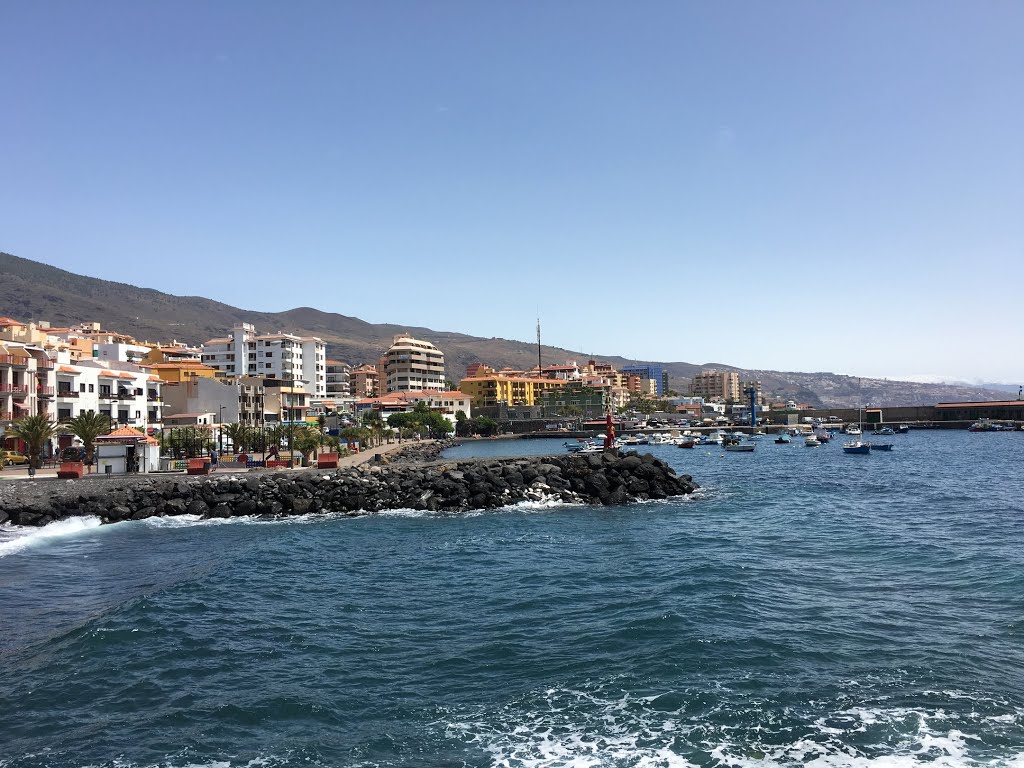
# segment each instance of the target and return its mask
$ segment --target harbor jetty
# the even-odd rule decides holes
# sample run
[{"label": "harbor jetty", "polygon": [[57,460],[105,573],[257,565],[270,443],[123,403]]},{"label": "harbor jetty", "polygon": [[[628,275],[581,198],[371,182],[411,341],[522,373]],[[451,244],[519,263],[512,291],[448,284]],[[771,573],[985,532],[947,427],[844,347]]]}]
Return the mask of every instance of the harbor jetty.
[{"label": "harbor jetty", "polygon": [[207,518],[262,515],[274,517],[320,513],[340,513],[355,516],[399,508],[440,512],[496,508],[527,501],[555,500],[567,503],[611,505],[686,495],[697,487],[689,475],[678,475],[666,464],[653,456],[609,450],[599,454],[450,460],[437,458],[444,445],[411,445],[392,458],[335,470],[252,471],[199,477],[132,476],[117,480],[96,480],[22,482],[0,487],[0,523],[37,527],[73,516],[94,516],[107,523],[160,516],[191,515]]}]

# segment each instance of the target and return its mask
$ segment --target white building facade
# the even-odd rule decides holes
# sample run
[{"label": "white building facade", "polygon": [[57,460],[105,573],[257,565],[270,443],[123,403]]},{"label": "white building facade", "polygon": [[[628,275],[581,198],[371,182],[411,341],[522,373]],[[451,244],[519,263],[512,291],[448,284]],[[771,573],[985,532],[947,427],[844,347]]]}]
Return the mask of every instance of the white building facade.
[{"label": "white building facade", "polygon": [[202,362],[231,376],[252,376],[304,382],[306,392],[314,397],[323,397],[327,395],[326,378],[326,347],[321,339],[314,337],[301,337],[285,333],[257,335],[253,324],[243,323],[234,326],[227,337],[212,339],[202,345]]}]

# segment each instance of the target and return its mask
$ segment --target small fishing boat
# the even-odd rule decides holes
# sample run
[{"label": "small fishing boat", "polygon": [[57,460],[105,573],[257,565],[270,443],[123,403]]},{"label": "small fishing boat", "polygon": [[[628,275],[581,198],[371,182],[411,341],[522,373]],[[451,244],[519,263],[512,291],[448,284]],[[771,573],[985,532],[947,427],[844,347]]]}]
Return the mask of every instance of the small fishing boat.
[{"label": "small fishing boat", "polygon": [[695,439],[688,439],[682,440],[676,445],[681,448],[690,449],[694,448],[697,443]]},{"label": "small fishing boat", "polygon": [[896,434],[908,434],[910,430],[909,424],[900,424],[896,429]]},{"label": "small fishing boat", "polygon": [[891,451],[894,445],[890,443],[876,443],[872,442],[868,444],[871,450],[887,451]]},{"label": "small fishing boat", "polygon": [[879,429],[872,432],[873,435],[881,435],[885,436],[894,435],[895,431],[890,427],[883,427]]},{"label": "small fishing boat", "polygon": [[843,445],[843,449],[844,453],[853,454],[869,454],[871,449],[871,444],[859,441],[854,441]]},{"label": "small fishing boat", "polygon": [[757,446],[747,443],[729,443],[724,445],[724,450],[731,452],[753,452]]},{"label": "small fishing boat", "polygon": [[861,435],[862,431],[859,425],[850,424],[845,428],[845,433],[849,435]]},{"label": "small fishing boat", "polygon": [[774,442],[777,444],[788,444],[792,442],[792,438],[786,433],[780,433]]},{"label": "small fishing boat", "polygon": [[818,438],[813,435],[807,435],[804,440],[805,447],[817,447],[821,445],[821,443]]}]

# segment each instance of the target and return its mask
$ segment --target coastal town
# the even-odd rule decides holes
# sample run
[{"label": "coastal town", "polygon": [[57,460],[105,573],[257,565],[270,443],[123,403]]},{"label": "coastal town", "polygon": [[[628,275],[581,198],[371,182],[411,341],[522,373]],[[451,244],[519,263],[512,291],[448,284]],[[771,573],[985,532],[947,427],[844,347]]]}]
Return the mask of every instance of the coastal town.
[{"label": "coastal town", "polygon": [[[0,428],[3,432],[3,466],[29,464],[29,454],[38,451],[38,463],[53,462],[88,447],[88,462],[102,472],[184,470],[187,460],[202,456],[244,455],[246,464],[295,466],[324,451],[357,451],[377,443],[428,437],[599,431],[612,412],[621,431],[645,426],[694,427],[745,424],[793,424],[829,419],[833,421],[913,422],[921,425],[989,419],[1011,424],[1024,421],[1022,401],[938,404],[931,408],[868,408],[866,413],[814,410],[810,405],[773,398],[757,381],[744,381],[735,371],[707,369],[692,377],[684,394],[672,389],[665,369],[652,363],[615,367],[597,360],[542,362],[529,370],[496,369],[483,361],[472,364],[456,379],[446,367],[444,352],[430,342],[403,333],[374,361],[329,360],[323,339],[283,332],[263,333],[243,322],[196,346],[175,340],[141,341],[93,321],[61,328],[44,321],[23,322],[4,316],[0,320]],[[29,416],[47,428],[33,448],[17,428]],[[75,425],[86,421],[85,435]]]}]

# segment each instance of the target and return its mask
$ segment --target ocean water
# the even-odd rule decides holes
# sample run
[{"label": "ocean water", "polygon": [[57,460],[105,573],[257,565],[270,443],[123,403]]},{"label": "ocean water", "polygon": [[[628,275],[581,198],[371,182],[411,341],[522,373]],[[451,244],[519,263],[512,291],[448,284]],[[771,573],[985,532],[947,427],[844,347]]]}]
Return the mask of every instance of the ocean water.
[{"label": "ocean water", "polygon": [[[609,508],[542,504],[455,515],[397,512],[365,518],[307,517],[283,521],[162,519],[103,526],[84,518],[26,533],[0,527],[0,767],[71,766],[407,766],[582,767],[773,766],[1024,766],[1024,434],[917,433],[893,437],[894,452],[847,457],[836,443],[816,449],[762,442],[753,454],[727,454],[716,449],[649,448],[703,485],[692,499]],[[453,450],[458,455],[560,451],[558,440],[479,442]]]}]

